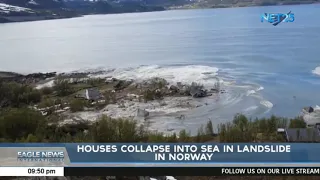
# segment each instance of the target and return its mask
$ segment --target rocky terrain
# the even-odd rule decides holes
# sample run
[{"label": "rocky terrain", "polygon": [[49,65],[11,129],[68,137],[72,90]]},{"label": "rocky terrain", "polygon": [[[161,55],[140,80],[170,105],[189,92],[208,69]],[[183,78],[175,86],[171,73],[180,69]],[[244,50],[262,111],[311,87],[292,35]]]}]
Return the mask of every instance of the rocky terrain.
[{"label": "rocky terrain", "polygon": [[[176,85],[169,85],[165,79],[159,78],[153,78],[141,82],[137,82],[133,80],[121,80],[110,77],[106,79],[95,79],[89,78],[84,74],[59,75],[67,78],[70,83],[76,86],[82,86],[86,88],[89,88],[90,81],[96,80],[97,82],[94,87],[96,89],[104,96],[103,98],[92,102],[82,110],[74,112],[70,111],[70,102],[72,102],[75,97],[80,97],[84,89],[79,90],[70,96],[64,98],[65,102],[62,106],[60,105],[54,110],[62,117],[61,124],[65,124],[76,123],[84,121],[90,121],[92,122],[103,115],[106,115],[112,118],[130,118],[135,120],[142,124],[155,121],[159,118],[165,116],[170,116],[174,119],[179,119],[183,120],[185,117],[184,112],[198,107],[205,106],[205,103],[199,103],[194,99],[204,98],[221,93],[227,93],[223,90],[220,90],[219,87],[210,89],[205,89],[202,85],[194,83],[188,84],[177,83]],[[39,84],[35,87],[42,88],[52,85],[54,80],[44,82],[46,84]],[[42,107],[42,109],[37,108],[40,110],[50,109],[50,107]],[[166,130],[169,132],[175,130],[170,128]]]},{"label": "rocky terrain", "polygon": [[37,83],[41,81],[46,79],[55,77],[56,76],[56,72],[44,73],[36,73],[24,75],[12,72],[0,72],[0,81],[13,82],[21,83],[26,84],[32,84]]},{"label": "rocky terrain", "polygon": [[[58,116],[59,124],[69,124],[83,122],[93,122],[103,115],[113,118],[129,118],[137,121],[142,124],[155,123],[154,126],[158,126],[158,119],[164,117],[183,121],[186,117],[185,113],[193,109],[208,105],[206,101],[200,101],[203,99],[219,96],[221,94],[228,93],[218,82],[214,88],[206,89],[203,85],[195,83],[185,84],[178,82],[175,84],[169,84],[165,79],[159,78],[152,78],[143,81],[127,80],[123,80],[111,77],[103,78],[94,78],[94,76],[105,72],[88,72],[74,73],[58,74],[54,72],[46,73],[36,73],[25,75],[9,72],[0,72],[0,82],[14,82],[31,86],[41,91],[49,91],[49,94],[45,95],[42,100],[31,107],[41,112],[45,117]],[[302,112],[302,117],[308,125],[313,126],[320,122],[319,107],[307,107]],[[54,86],[59,81],[64,82],[72,91],[66,95],[58,95]],[[87,89],[94,89],[99,94],[99,98],[95,99],[89,99],[84,95]],[[73,102],[80,99],[85,101],[78,110],[72,110]],[[11,103],[5,100],[0,102],[0,106],[4,106]],[[173,127],[169,127],[164,131],[168,132],[175,131]]]},{"label": "rocky terrain", "polygon": [[[45,93],[39,102],[30,107],[31,108],[41,112],[45,116],[52,117],[59,117],[54,121],[62,124],[70,124],[88,121],[93,122],[104,114],[112,118],[128,118],[133,119],[142,124],[157,122],[158,118],[164,117],[183,120],[185,116],[184,112],[207,105],[206,102],[196,101],[199,99],[226,93],[218,84],[213,88],[207,89],[202,85],[197,83],[185,84],[179,82],[175,84],[169,84],[165,79],[159,78],[152,78],[143,81],[127,80],[122,80],[111,77],[105,78],[93,78],[89,76],[99,72],[76,73],[66,74],[56,74],[55,72],[45,73],[37,73],[24,75],[8,72],[2,72],[0,75],[0,81],[5,82],[15,82],[20,84],[31,85],[36,89]],[[0,103],[1,107],[11,106],[12,104],[8,99],[4,98]],[[55,88],[60,85],[64,94],[59,94],[60,91]],[[172,127],[165,130],[169,132],[176,130]],[[93,95],[88,96],[88,92]]]}]

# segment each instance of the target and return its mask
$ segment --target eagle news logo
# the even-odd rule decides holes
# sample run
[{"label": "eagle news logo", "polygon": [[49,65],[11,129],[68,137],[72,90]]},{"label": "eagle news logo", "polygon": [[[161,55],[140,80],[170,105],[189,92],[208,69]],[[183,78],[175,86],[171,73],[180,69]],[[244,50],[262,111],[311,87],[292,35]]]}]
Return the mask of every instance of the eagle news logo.
[{"label": "eagle news logo", "polygon": [[295,18],[294,19],[294,14],[290,12],[286,14],[278,13],[265,13],[262,15],[261,16],[261,22],[262,22],[266,21],[270,23],[274,26],[276,26],[282,22],[294,22]]},{"label": "eagle news logo", "polygon": [[43,161],[52,162],[62,162],[64,159],[64,152],[60,151],[22,151],[17,153],[17,159],[18,161],[31,162],[45,162]]}]

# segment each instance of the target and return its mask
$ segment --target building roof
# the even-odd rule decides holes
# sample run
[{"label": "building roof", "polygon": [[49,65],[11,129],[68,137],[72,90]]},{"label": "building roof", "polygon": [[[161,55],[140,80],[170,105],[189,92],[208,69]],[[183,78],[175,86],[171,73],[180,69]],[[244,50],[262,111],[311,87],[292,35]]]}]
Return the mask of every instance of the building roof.
[{"label": "building roof", "polygon": [[102,96],[98,89],[92,88],[88,89],[86,89],[85,94],[85,98],[89,100],[98,100],[102,98]]},{"label": "building roof", "polygon": [[83,98],[89,100],[95,100],[93,101],[99,100],[103,98],[103,96],[98,89],[94,88],[89,88],[91,89],[85,89],[87,90],[83,91],[75,96],[75,97],[79,98]]}]

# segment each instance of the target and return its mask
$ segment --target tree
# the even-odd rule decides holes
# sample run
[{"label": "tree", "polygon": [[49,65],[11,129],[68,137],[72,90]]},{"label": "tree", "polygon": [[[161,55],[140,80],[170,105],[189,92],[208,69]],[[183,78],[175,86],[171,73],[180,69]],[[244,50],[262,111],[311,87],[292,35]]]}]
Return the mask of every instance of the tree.
[{"label": "tree", "polygon": [[4,106],[9,107],[7,106],[15,107],[19,107],[27,105],[34,103],[37,103],[41,101],[41,95],[40,91],[32,88],[31,86],[17,83],[15,82],[8,82],[10,83],[2,82],[4,83],[0,83],[0,103],[5,103],[5,105],[1,104],[0,105],[0,106]]},{"label": "tree", "polygon": [[186,129],[182,130],[179,132],[179,141],[182,142],[189,142],[190,140],[190,134],[186,132],[188,131],[184,130]]},{"label": "tree", "polygon": [[110,118],[106,116],[102,116],[97,122],[95,122],[90,130],[91,131],[93,136],[94,142],[117,142],[116,133],[117,135],[115,124],[117,123]]},{"label": "tree", "polygon": [[203,141],[203,138],[205,135],[203,128],[202,124],[198,130],[197,135],[195,139],[195,143],[196,141],[198,143]]},{"label": "tree", "polygon": [[210,119],[207,123],[206,128],[206,135],[213,135],[214,134],[212,121]]},{"label": "tree", "polygon": [[75,99],[71,101],[70,106],[70,110],[73,112],[83,111],[86,104],[87,103],[83,100],[77,99]]},{"label": "tree", "polygon": [[53,93],[53,88],[49,87],[43,87],[41,90],[43,95],[48,95]]},{"label": "tree", "polygon": [[304,120],[300,117],[296,118],[290,120],[289,128],[306,128],[306,124]]},{"label": "tree", "polygon": [[38,112],[30,109],[25,108],[21,108],[19,109],[10,109],[6,111],[1,113],[0,120],[0,129],[3,137],[10,140],[14,141],[18,139],[25,138],[30,134],[36,135],[39,131],[42,128],[46,125],[46,121],[44,117]]},{"label": "tree", "polygon": [[75,92],[74,91],[74,90],[69,82],[69,80],[67,79],[58,78],[58,79],[54,81],[54,90],[58,91],[57,92],[57,95],[60,96],[67,96]]}]

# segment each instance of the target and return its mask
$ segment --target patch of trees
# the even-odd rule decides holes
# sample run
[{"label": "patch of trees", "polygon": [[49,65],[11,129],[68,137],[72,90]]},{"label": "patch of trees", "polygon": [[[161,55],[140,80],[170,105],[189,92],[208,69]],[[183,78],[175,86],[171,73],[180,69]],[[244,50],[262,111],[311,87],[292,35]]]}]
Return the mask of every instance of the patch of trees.
[{"label": "patch of trees", "polygon": [[58,96],[67,96],[73,94],[75,91],[71,85],[68,79],[65,79],[59,78],[54,81],[54,87],[53,87],[55,91],[56,91]]},{"label": "patch of trees", "polygon": [[41,96],[42,96],[40,91],[35,89],[30,86],[13,82],[0,82],[0,107],[8,107],[8,106],[17,108],[20,107],[31,104],[39,103],[41,100]]},{"label": "patch of trees", "polygon": [[138,125],[136,121],[129,119],[112,119],[106,116],[103,116],[93,123],[85,122],[74,124],[67,124],[63,126],[59,126],[54,124],[48,124],[48,120],[37,111],[27,108],[9,108],[3,109],[0,113],[0,137],[2,142],[205,142],[209,141],[224,142],[276,142],[285,141],[277,133],[277,128],[286,127],[289,121],[289,126],[305,128],[305,124],[298,122],[304,120],[297,118],[289,120],[284,118],[273,116],[266,118],[251,120],[243,115],[239,115],[235,116],[232,122],[218,125],[217,132],[214,132],[214,127],[211,120],[206,125],[199,128],[197,135],[193,136],[187,131],[183,130],[176,134],[166,135],[159,132],[149,132],[146,127],[142,125]]}]

